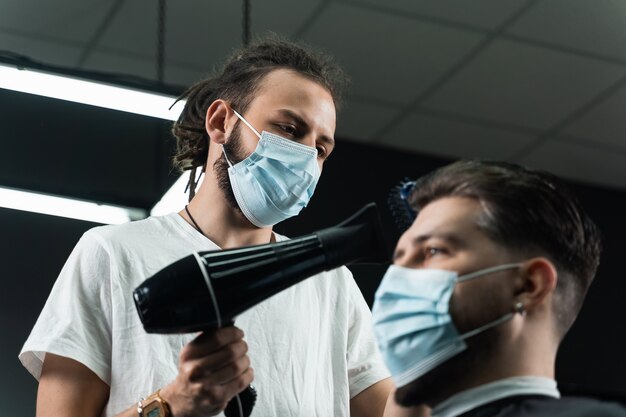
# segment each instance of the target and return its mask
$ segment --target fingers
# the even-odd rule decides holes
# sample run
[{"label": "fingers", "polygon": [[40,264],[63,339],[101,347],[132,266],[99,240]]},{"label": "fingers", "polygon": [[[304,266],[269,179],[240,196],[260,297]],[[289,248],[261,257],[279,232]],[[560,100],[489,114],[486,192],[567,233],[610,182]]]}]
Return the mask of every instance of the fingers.
[{"label": "fingers", "polygon": [[205,386],[205,388],[197,397],[201,399],[199,404],[202,409],[212,413],[218,413],[224,410],[232,399],[250,385],[254,378],[254,373],[252,368],[248,368],[243,374],[223,385],[215,386],[209,388]]},{"label": "fingers", "polygon": [[195,382],[201,380],[211,384],[222,385],[226,384],[244,374],[250,366],[250,360],[246,355],[234,361],[228,363],[220,368],[202,367],[195,368],[196,373],[193,377]]},{"label": "fingers", "polygon": [[242,340],[223,347],[209,355],[193,361],[194,369],[195,374],[192,374],[192,378],[199,377],[198,373],[206,374],[210,372],[213,372],[220,368],[237,365],[237,369],[243,365],[239,362],[245,359],[247,365],[242,369],[240,369],[240,373],[244,371],[249,365],[249,360],[247,356],[248,346],[246,342]]},{"label": "fingers", "polygon": [[243,333],[240,329],[233,327],[227,327],[211,332],[204,332],[184,347],[180,355],[179,373],[176,379],[169,389],[172,393],[173,411],[177,411],[181,415],[189,415],[204,414],[211,415],[224,409],[230,400],[244,389],[252,382],[254,374],[250,366],[250,360],[247,355],[248,347],[243,339]]},{"label": "fingers", "polygon": [[197,337],[185,346],[181,352],[181,361],[190,360],[196,358],[204,357],[228,345],[242,340],[244,334],[242,330],[233,326],[221,328],[211,332],[203,332]]}]

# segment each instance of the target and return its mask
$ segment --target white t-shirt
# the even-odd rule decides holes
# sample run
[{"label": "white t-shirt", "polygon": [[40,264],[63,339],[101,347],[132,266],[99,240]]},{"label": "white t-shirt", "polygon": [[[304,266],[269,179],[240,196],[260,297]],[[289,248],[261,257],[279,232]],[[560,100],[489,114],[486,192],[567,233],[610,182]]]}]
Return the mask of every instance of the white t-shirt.
[{"label": "white t-shirt", "polygon": [[[96,227],[85,233],[66,262],[36,323],[19,356],[24,366],[38,379],[46,351],[71,358],[84,364],[110,386],[110,399],[102,415],[112,416],[130,407],[142,398],[171,382],[178,373],[178,356],[181,348],[194,338],[194,334],[169,335],[147,334],[143,328],[132,299],[132,291],[146,279],[168,265],[194,252],[219,249],[215,244],[200,234],[176,213],[121,225]],[[240,315],[234,323],[244,331],[255,376],[253,384],[259,395],[251,417],[278,416],[349,416],[349,399],[389,375],[381,361],[373,337],[370,311],[349,271],[343,267],[307,279],[275,295]]]}]

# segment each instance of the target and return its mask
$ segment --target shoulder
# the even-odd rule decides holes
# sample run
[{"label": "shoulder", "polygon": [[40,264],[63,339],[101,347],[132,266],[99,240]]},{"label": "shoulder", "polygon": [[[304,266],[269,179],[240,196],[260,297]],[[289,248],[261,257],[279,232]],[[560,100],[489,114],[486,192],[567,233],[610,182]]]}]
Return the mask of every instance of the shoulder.
[{"label": "shoulder", "polygon": [[173,218],[174,214],[162,216],[155,216],[144,219],[116,225],[107,225],[95,227],[87,231],[85,234],[109,241],[113,241],[122,240],[126,238],[134,236],[157,235],[161,235],[165,233],[170,233],[174,225]]},{"label": "shoulder", "polygon": [[[586,397],[572,397],[566,396],[559,399],[555,398],[542,397],[538,398],[533,396],[531,397],[522,397],[518,398],[514,401],[516,413],[512,411],[510,415],[544,415],[557,416],[580,417],[593,417],[597,416],[610,417],[626,417],[626,408],[617,403],[608,402]],[[504,401],[505,405],[509,401]]]},{"label": "shoulder", "polygon": [[107,225],[95,227],[87,231],[80,240],[83,245],[96,244],[102,247],[108,252],[114,252],[125,247],[140,246],[144,245],[148,242],[157,242],[172,238],[177,235],[176,230],[176,224],[173,218],[174,214],[150,217],[145,219],[116,225]]},{"label": "shoulder", "polygon": [[558,401],[562,407],[565,407],[572,410],[572,415],[584,417],[582,416],[625,417],[626,417],[626,407],[618,403],[598,400],[593,398],[583,397],[563,397]]}]

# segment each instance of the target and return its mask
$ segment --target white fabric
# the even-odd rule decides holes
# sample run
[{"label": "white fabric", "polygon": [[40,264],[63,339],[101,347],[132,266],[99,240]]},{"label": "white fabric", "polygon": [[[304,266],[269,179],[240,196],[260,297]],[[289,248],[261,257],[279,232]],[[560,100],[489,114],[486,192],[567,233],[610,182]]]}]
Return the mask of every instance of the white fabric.
[{"label": "white fabric", "polygon": [[[171,263],[195,251],[216,250],[217,246],[196,231],[177,213],[121,225],[97,227],[85,233],[68,259],[19,357],[23,365],[38,379],[46,351],[82,362],[111,387],[110,398],[103,415],[112,416],[132,406],[141,398],[166,385],[176,377],[179,351],[194,335],[155,335],[144,332],[132,299],[132,291],[145,279]],[[268,299],[239,316],[234,323],[244,331],[255,376],[254,385],[258,392],[258,400],[251,417],[276,416],[349,416],[349,399],[389,375],[375,348],[369,309],[349,271],[343,267],[305,280]]]},{"label": "white fabric", "polygon": [[432,411],[432,417],[455,417],[486,404],[505,398],[521,395],[539,395],[560,398],[560,393],[557,388],[557,384],[555,380],[546,377],[524,376],[501,379],[497,381],[479,386],[456,394],[436,406]]}]

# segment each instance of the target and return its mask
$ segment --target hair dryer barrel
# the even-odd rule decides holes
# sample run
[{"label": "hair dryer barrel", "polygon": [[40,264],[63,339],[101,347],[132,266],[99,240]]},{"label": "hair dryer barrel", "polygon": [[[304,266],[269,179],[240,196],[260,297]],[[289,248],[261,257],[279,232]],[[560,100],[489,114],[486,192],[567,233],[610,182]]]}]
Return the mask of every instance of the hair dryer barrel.
[{"label": "hair dryer barrel", "polygon": [[277,293],[315,274],[355,262],[388,262],[388,255],[375,203],[370,203],[350,218],[339,225],[297,238],[281,242],[219,251],[202,252],[188,256],[166,267],[140,285],[133,293],[136,306],[146,331],[153,333],[185,333],[220,327],[234,319],[237,315]]}]

